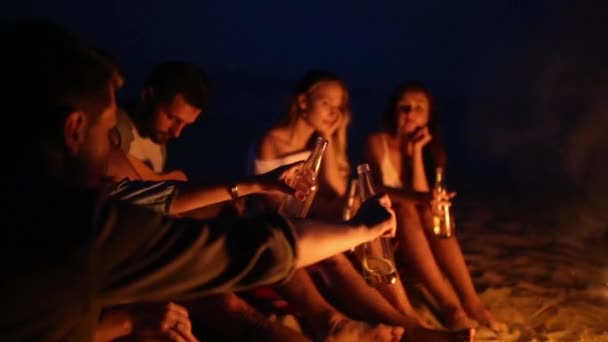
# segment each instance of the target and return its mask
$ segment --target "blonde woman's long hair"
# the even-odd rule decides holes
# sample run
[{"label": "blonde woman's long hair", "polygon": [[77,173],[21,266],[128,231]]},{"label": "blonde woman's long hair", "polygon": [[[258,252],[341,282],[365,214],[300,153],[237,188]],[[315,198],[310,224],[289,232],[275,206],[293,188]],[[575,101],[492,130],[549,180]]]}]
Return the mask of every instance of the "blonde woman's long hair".
[{"label": "blonde woman's long hair", "polygon": [[304,94],[311,94],[314,89],[320,84],[324,82],[337,82],[343,89],[344,95],[342,112],[343,116],[342,123],[333,134],[332,145],[327,148],[333,148],[337,155],[340,171],[348,175],[350,172],[350,164],[348,160],[347,149],[347,141],[348,129],[351,119],[351,114],[349,100],[348,89],[345,82],[336,75],[330,72],[321,70],[312,70],[305,74],[296,85],[295,91],[290,100],[288,110],[278,123],[278,127],[284,127],[293,124],[297,119],[301,117],[302,113],[298,104],[298,96]]}]

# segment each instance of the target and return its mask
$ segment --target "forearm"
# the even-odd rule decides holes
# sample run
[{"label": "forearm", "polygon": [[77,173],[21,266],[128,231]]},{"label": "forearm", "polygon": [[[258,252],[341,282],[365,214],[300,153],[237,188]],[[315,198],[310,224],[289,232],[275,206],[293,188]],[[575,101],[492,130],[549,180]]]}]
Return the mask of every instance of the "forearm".
[{"label": "forearm", "polygon": [[325,221],[309,220],[293,220],[298,237],[297,251],[298,257],[296,267],[302,267],[310,265],[337,254],[343,252],[363,243],[374,239],[379,233],[374,231],[366,226],[347,223],[330,223]]},{"label": "forearm", "polygon": [[414,150],[412,158],[412,189],[416,191],[421,191],[426,192],[430,191],[429,185],[426,177],[424,164],[421,150]]},{"label": "forearm", "polygon": [[[226,185],[196,186],[185,184],[178,192],[170,207],[170,214],[175,215],[179,214],[203,207],[226,201],[231,200],[230,186]],[[261,191],[261,187],[255,178],[250,178],[234,183],[238,188],[238,197],[249,195]]]},{"label": "forearm", "polygon": [[392,202],[396,203],[406,201],[422,203],[428,203],[431,199],[431,194],[427,191],[405,190],[407,189],[393,188],[384,186],[380,186],[380,190],[385,193],[388,194]]}]

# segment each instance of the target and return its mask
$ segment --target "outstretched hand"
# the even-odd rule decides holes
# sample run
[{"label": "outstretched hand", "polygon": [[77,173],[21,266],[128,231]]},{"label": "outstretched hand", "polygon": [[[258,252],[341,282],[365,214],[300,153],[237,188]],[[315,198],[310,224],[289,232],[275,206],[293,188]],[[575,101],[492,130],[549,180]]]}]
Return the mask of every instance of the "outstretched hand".
[{"label": "outstretched hand", "polygon": [[308,195],[316,186],[316,180],[310,171],[301,167],[305,164],[301,161],[281,166],[266,173],[257,176],[257,180],[261,187],[263,192],[277,192],[286,193],[292,195],[296,198],[301,201],[305,200]]},{"label": "outstretched hand", "polygon": [[384,194],[376,194],[375,196],[363,202],[356,214],[351,220],[351,223],[357,225],[361,224],[370,228],[377,236],[394,237],[396,232],[396,221],[395,214],[391,207],[391,202],[388,195]]}]

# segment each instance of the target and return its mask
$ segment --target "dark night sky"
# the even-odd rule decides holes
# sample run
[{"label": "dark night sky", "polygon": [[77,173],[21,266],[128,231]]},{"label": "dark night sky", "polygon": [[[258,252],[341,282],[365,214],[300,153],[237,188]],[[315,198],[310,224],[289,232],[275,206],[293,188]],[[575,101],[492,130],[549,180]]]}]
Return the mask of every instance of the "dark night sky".
[{"label": "dark night sky", "polygon": [[545,179],[564,181],[578,189],[598,188],[597,183],[585,184],[590,175],[608,171],[606,163],[593,156],[606,152],[606,138],[594,128],[598,122],[608,124],[606,109],[608,50],[606,44],[608,5],[601,1],[309,1],[302,2],[281,1],[40,1],[4,3],[1,18],[6,21],[32,17],[48,18],[65,25],[115,56],[127,75],[127,87],[121,91],[121,98],[129,98],[136,93],[146,72],[161,60],[180,58],[197,62],[210,74],[213,88],[210,107],[204,118],[170,146],[170,164],[205,177],[233,177],[244,172],[247,144],[281,114],[294,81],[308,68],[325,67],[344,77],[351,88],[354,119],[351,129],[351,157],[356,163],[364,136],[378,126],[379,116],[390,89],[400,81],[413,78],[425,80],[438,97],[452,168],[453,182],[463,187],[495,171],[497,176],[486,177],[492,182],[518,183],[522,189]]},{"label": "dark night sky", "polygon": [[269,1],[175,1],[167,2],[95,1],[32,1],[19,4],[16,17],[33,16],[47,17],[66,25],[116,55],[133,80],[138,82],[152,64],[168,58],[183,58],[198,62],[211,72],[244,72],[258,76],[292,80],[307,68],[323,66],[345,76],[353,86],[385,87],[406,77],[424,78],[441,90],[460,93],[468,89],[459,85],[470,80],[476,65],[483,62],[486,55],[506,42],[511,49],[518,49],[522,39],[544,18],[564,8],[563,1],[529,4],[522,1],[484,2],[406,1],[314,1],[299,2]]}]

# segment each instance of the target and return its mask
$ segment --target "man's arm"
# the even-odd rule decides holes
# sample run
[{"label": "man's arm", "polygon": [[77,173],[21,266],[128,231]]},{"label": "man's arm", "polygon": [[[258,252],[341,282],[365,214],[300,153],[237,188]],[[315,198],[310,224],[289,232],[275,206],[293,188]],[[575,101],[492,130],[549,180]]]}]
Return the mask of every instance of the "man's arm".
[{"label": "man's arm", "polygon": [[120,201],[110,201],[99,210],[96,221],[98,230],[93,250],[93,260],[104,305],[142,301],[185,300],[209,294],[239,290],[264,284],[277,283],[287,278],[294,268],[296,258],[295,235],[291,223],[278,215],[269,215],[247,220],[229,221],[210,220],[205,222],[187,219],[172,219],[149,210]]},{"label": "man's arm", "polygon": [[233,183],[232,186],[221,184],[198,186],[187,182],[123,180],[115,185],[110,194],[111,198],[127,201],[156,211],[168,215],[177,215],[230,200],[234,197],[230,188],[236,189],[236,196],[240,197],[258,193],[293,193],[297,192],[306,193],[311,190],[304,185],[302,189],[293,189],[287,185],[289,178],[294,177],[301,162],[282,166],[264,174],[249,177]]},{"label": "man's arm", "polygon": [[165,215],[176,214],[171,212],[171,208],[178,194],[176,182],[168,181],[133,181],[127,179],[115,184],[109,194],[111,198],[124,201],[144,207]]},{"label": "man's arm", "polygon": [[92,251],[92,259],[94,274],[104,305],[124,304],[140,301],[185,300],[210,294],[241,290],[257,286],[281,282],[289,277],[294,268],[309,265],[370,240],[389,231],[394,233],[395,221],[388,197],[366,201],[351,222],[330,224],[303,220],[293,223],[276,214],[265,215],[250,219],[200,221],[188,219],[173,219],[121,201],[109,202],[97,212],[95,224],[98,229]]}]

